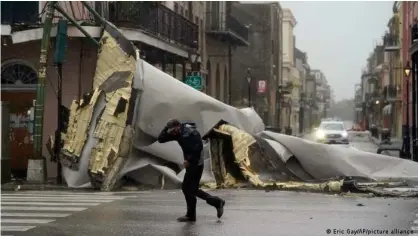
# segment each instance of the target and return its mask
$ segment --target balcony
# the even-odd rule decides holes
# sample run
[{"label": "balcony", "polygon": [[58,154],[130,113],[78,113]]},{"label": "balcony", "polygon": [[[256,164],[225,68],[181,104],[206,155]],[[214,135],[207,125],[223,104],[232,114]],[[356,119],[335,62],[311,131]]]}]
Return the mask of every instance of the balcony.
[{"label": "balcony", "polygon": [[27,26],[34,25],[32,26],[39,25],[41,21],[41,17],[39,14],[39,1],[28,2],[30,1],[1,1],[1,25],[23,25]]},{"label": "balcony", "polygon": [[401,49],[398,37],[394,34],[387,33],[383,38],[384,50],[387,51],[397,51]]},{"label": "balcony", "polygon": [[418,52],[418,23],[414,23],[412,27],[411,28],[411,44],[410,53],[411,55],[417,52]]},{"label": "balcony", "polygon": [[133,28],[138,28],[156,37],[162,38],[170,42],[178,44],[178,45],[194,49],[198,49],[198,26],[182,16],[157,2],[124,2],[121,1],[117,2],[111,2],[109,8],[110,8],[109,17],[110,21],[118,27]]},{"label": "balcony", "polygon": [[236,19],[230,15],[223,12],[215,11],[217,12],[206,12],[206,32],[207,34],[218,38],[222,41],[228,41],[238,46],[249,46],[248,37],[248,28],[242,24]]},{"label": "balcony", "polygon": [[[30,28],[34,28],[41,27],[43,18],[45,17],[45,6],[47,2],[43,1],[42,2],[36,1],[32,2],[26,1],[13,1],[7,2],[3,1],[1,4],[1,21],[2,25],[9,25],[14,27],[12,31],[24,30]],[[94,17],[80,1],[61,1],[56,3],[58,5],[71,17],[76,21],[82,21],[84,25],[99,25],[94,19]],[[102,17],[107,17],[108,2],[88,2]],[[53,24],[57,23],[62,16],[59,12],[55,10]]]},{"label": "balcony", "polygon": [[392,85],[388,85],[383,88],[383,95],[385,100],[389,102],[392,102],[401,100],[401,94],[399,90],[398,91],[398,86]]}]

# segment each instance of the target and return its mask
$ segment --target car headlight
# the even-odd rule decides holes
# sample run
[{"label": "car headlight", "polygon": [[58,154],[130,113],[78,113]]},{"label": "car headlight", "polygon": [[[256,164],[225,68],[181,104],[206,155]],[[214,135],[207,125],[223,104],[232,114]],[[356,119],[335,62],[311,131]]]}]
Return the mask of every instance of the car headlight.
[{"label": "car headlight", "polygon": [[323,131],[319,130],[316,132],[316,136],[318,139],[322,139],[325,138],[325,133]]},{"label": "car headlight", "polygon": [[348,135],[348,134],[345,130],[342,134],[342,135],[345,139]]}]

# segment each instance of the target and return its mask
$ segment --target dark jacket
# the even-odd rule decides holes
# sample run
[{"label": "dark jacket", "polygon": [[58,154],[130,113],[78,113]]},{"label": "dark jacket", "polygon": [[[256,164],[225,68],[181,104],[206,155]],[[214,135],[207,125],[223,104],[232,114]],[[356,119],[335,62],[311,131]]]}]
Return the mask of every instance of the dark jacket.
[{"label": "dark jacket", "polygon": [[183,151],[184,159],[188,161],[191,166],[199,166],[204,164],[203,155],[203,144],[200,133],[197,131],[195,122],[181,122],[180,135],[175,135],[168,133],[168,126],[163,129],[158,137],[158,142],[163,143],[171,141],[177,141]]}]

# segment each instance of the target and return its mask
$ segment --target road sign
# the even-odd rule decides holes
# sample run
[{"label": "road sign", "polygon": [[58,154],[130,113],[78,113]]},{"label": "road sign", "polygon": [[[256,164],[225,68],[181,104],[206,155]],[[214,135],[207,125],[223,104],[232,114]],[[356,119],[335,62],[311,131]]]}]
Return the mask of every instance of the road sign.
[{"label": "road sign", "polygon": [[201,73],[197,71],[192,71],[194,72],[188,72],[188,73],[184,80],[184,83],[194,88],[199,91],[202,90],[203,86],[202,85],[202,77]]},{"label": "road sign", "polygon": [[257,91],[258,93],[262,93],[262,94],[266,93],[267,87],[267,82],[264,80],[259,80],[257,84]]}]

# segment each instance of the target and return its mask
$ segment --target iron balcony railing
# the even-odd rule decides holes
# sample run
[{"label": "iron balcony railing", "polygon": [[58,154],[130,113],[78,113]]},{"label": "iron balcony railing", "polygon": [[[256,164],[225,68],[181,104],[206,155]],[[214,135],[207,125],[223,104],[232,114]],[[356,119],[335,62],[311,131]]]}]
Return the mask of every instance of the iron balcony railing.
[{"label": "iron balcony railing", "polygon": [[412,26],[411,31],[411,40],[412,40],[411,44],[413,44],[413,43],[418,41],[418,23],[414,23]]},{"label": "iron balcony railing", "polygon": [[229,15],[226,15],[226,28],[231,31],[234,32],[245,40],[248,41],[248,28],[246,27],[233,17]]},{"label": "iron balcony railing", "polygon": [[157,37],[162,37],[169,41],[172,41],[180,45],[195,49],[198,49],[198,26],[170,9],[157,2],[124,2],[120,1],[111,3],[109,17],[111,22],[120,27],[137,28],[141,29]]},{"label": "iron balcony railing", "polygon": [[397,100],[398,98],[398,90],[397,86],[393,85],[388,85],[383,88],[383,95],[385,99],[385,100],[389,101],[393,100]]},{"label": "iron balcony railing", "polygon": [[40,24],[41,19],[41,15],[39,13],[39,1],[28,2],[30,1],[1,1],[1,24],[8,25],[36,25]]},{"label": "iron balcony railing", "polygon": [[387,33],[383,38],[383,40],[384,46],[388,47],[392,47],[399,46],[399,40],[397,36],[393,34]]},{"label": "iron balcony railing", "polygon": [[224,33],[225,32],[232,33],[231,37],[239,37],[234,40],[237,41],[246,41],[242,43],[248,42],[248,28],[232,16],[224,12],[207,12],[206,15],[207,19],[206,28],[207,32],[213,33],[220,32]]}]

